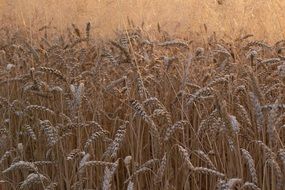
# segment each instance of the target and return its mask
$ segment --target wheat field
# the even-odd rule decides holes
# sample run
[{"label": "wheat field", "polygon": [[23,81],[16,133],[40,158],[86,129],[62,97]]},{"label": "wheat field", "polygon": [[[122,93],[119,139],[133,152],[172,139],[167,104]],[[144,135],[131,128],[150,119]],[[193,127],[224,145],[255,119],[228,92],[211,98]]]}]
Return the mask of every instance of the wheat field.
[{"label": "wheat field", "polygon": [[[193,1],[162,1],[72,1],[60,8],[53,4],[60,1],[33,1],[23,2],[15,0],[9,2],[1,0],[0,5],[2,12],[0,34],[0,189],[6,190],[89,190],[93,189],[112,190],[246,190],[283,190],[285,183],[285,98],[285,46],[282,16],[283,1],[261,1],[249,6],[250,1]],[[250,10],[257,15],[241,16],[240,10]],[[224,15],[237,15],[234,20],[218,20]],[[187,17],[186,12],[196,7],[203,7]],[[275,13],[263,20],[263,11]],[[114,11],[112,22],[105,14]],[[236,6],[232,11],[225,6]],[[215,12],[215,6],[222,10]],[[129,6],[135,7],[131,12]],[[173,17],[165,16],[173,13]]]}]

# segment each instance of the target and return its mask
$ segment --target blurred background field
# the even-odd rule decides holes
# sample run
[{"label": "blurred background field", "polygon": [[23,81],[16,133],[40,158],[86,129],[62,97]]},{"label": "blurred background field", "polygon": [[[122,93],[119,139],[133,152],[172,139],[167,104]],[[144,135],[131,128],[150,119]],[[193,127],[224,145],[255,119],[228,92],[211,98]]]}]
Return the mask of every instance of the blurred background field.
[{"label": "blurred background field", "polygon": [[19,27],[26,27],[32,31],[36,31],[42,26],[50,23],[58,29],[62,31],[69,25],[73,23],[84,26],[87,21],[91,21],[93,28],[93,32],[100,36],[109,36],[113,34],[115,29],[121,29],[127,27],[127,17],[137,25],[142,25],[143,22],[145,30],[151,30],[156,28],[158,21],[164,30],[177,34],[190,35],[194,32],[199,33],[205,31],[204,23],[210,33],[216,31],[218,34],[227,36],[231,38],[250,33],[254,34],[256,38],[266,39],[272,41],[279,39],[284,38],[285,18],[285,1],[281,0],[205,0],[125,0],[25,0],[0,0],[1,20],[1,24],[15,24]]}]

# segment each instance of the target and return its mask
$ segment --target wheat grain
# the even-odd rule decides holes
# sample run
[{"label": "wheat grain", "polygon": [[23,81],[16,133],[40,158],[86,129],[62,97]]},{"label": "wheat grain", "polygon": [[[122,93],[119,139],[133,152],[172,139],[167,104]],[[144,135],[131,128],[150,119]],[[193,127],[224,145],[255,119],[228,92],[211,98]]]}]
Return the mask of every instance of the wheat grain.
[{"label": "wheat grain", "polygon": [[8,168],[3,171],[2,172],[2,173],[6,173],[20,169],[31,171],[36,171],[38,170],[36,166],[33,163],[24,161],[17,161],[19,162],[12,163],[9,168]]},{"label": "wheat grain", "polygon": [[186,163],[190,170],[194,170],[195,169],[193,165],[190,160],[188,151],[184,148],[182,146],[178,145],[178,149],[181,155]]},{"label": "wheat grain", "polygon": [[121,126],[120,126],[115,136],[115,138],[113,142],[109,145],[107,149],[103,155],[105,157],[109,157],[113,158],[117,157],[117,153],[120,147],[121,146],[126,134],[127,130],[127,128],[128,122],[126,122]]},{"label": "wheat grain", "polygon": [[102,190],[111,190],[112,182],[112,178],[118,166],[118,162],[119,164],[118,160],[110,167],[107,166],[105,167],[104,176]]},{"label": "wheat grain", "polygon": [[32,173],[27,176],[27,177],[22,183],[20,187],[20,189],[30,188],[33,184],[41,184],[42,182],[47,180],[47,179],[44,175],[36,173]]},{"label": "wheat grain", "polygon": [[255,165],[254,161],[252,157],[248,151],[244,149],[241,149],[243,158],[246,160],[250,175],[251,175],[252,181],[254,184],[258,184],[258,180],[256,171],[255,166]]}]

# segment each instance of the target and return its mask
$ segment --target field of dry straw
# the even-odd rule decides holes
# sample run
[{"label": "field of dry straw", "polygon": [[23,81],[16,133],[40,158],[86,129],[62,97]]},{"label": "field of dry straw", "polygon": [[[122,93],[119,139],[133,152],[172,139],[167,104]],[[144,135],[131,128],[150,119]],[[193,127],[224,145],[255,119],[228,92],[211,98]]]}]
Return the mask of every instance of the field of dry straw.
[{"label": "field of dry straw", "polygon": [[[253,5],[239,5],[232,1],[213,1],[206,3],[191,0],[192,6],[201,7],[209,12],[203,14],[202,20],[196,20],[202,11],[187,15],[184,8],[177,15],[177,7],[186,7],[186,1],[173,1],[171,6],[165,2],[166,9],[159,6],[163,1],[132,1],[132,6],[143,7],[137,11],[140,16],[134,17],[135,10],[127,10],[124,1],[95,1],[97,6],[87,1],[70,1],[69,8],[61,7],[64,12],[44,12],[56,6],[52,3],[45,5],[38,14],[32,7],[40,1],[28,1],[27,5],[23,5],[20,1],[14,0],[9,3],[0,0],[0,8],[2,12],[0,34],[0,189],[65,190],[89,190],[94,189],[115,190],[191,190],[283,190],[285,183],[285,44],[282,17],[284,4],[280,1],[260,1]],[[235,19],[222,21],[218,19],[232,13],[236,15]],[[114,19],[108,18],[104,6],[114,11]],[[173,20],[162,13],[173,8]],[[73,8],[86,14],[75,16]],[[237,8],[231,11],[226,8],[230,3]],[[262,19],[266,11],[272,14],[266,19]],[[69,18],[65,17],[69,9],[72,10]],[[239,18],[237,10],[244,10]],[[179,24],[170,24],[175,19]],[[92,5],[96,12],[92,14]],[[210,14],[216,12],[216,17]]]}]

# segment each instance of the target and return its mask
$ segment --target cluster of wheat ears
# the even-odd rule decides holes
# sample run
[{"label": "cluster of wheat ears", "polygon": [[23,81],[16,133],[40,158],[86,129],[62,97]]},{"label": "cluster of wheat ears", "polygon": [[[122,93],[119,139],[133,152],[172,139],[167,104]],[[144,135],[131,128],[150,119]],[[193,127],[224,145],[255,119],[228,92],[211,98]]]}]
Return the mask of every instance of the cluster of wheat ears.
[{"label": "cluster of wheat ears", "polygon": [[249,189],[279,190],[284,189],[285,155],[284,142],[285,116],[284,112],[285,68],[283,53],[285,41],[280,41],[271,45],[264,42],[254,40],[251,34],[227,42],[212,35],[203,43],[173,37],[159,27],[155,33],[148,33],[141,28],[130,25],[130,29],[116,32],[115,37],[110,40],[98,39],[90,34],[91,26],[89,22],[84,30],[72,25],[65,34],[54,35],[47,26],[40,29],[39,34],[32,38],[20,31],[14,32],[7,28],[1,28],[0,37],[0,186],[4,189],[77,189],[81,190],[102,189],[155,189],[202,189],[207,190],[218,189],[222,190]]}]

